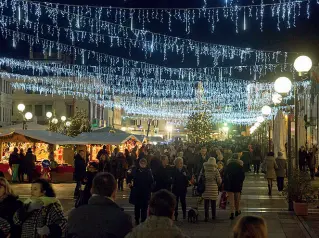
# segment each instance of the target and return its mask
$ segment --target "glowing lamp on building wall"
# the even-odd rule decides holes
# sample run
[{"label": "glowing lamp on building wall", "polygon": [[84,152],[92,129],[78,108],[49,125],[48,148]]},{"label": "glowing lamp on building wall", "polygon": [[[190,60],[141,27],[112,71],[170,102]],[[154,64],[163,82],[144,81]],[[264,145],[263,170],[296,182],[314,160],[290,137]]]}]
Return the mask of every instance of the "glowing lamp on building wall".
[{"label": "glowing lamp on building wall", "polygon": [[275,81],[274,86],[274,88],[277,93],[282,94],[287,94],[291,91],[292,85],[291,80],[289,78],[285,77],[280,77]]},{"label": "glowing lamp on building wall", "polygon": [[71,126],[71,122],[69,121],[67,121],[65,125],[67,126],[65,127],[70,127]]},{"label": "glowing lamp on building wall", "polygon": [[65,122],[67,118],[65,116],[61,116],[61,121],[64,122]]},{"label": "glowing lamp on building wall", "polygon": [[52,112],[47,112],[46,115],[46,116],[49,120],[53,115]]},{"label": "glowing lamp on building wall", "polygon": [[58,123],[58,119],[57,118],[53,118],[52,121],[53,124],[57,124]]},{"label": "glowing lamp on building wall", "polygon": [[25,105],[23,104],[19,104],[17,107],[18,111],[23,112],[25,109]]},{"label": "glowing lamp on building wall", "polygon": [[27,112],[25,115],[25,119],[27,120],[31,120],[33,116],[31,112]]}]

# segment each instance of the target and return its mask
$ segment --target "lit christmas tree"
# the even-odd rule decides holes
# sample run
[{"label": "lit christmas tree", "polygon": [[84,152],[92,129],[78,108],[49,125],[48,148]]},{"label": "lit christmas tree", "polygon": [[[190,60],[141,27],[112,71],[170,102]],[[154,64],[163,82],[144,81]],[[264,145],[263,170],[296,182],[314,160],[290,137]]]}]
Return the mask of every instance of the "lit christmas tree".
[{"label": "lit christmas tree", "polygon": [[213,131],[213,128],[212,119],[209,113],[205,111],[206,112],[195,113],[191,114],[188,119],[187,125],[188,133],[188,137],[190,141],[190,142],[197,143],[201,143],[210,141],[212,139],[211,135]]},{"label": "lit christmas tree", "polygon": [[75,113],[74,117],[71,118],[71,124],[67,129],[67,135],[73,137],[74,137],[82,133],[83,132],[91,132],[91,125],[89,119],[85,110],[77,110]]}]

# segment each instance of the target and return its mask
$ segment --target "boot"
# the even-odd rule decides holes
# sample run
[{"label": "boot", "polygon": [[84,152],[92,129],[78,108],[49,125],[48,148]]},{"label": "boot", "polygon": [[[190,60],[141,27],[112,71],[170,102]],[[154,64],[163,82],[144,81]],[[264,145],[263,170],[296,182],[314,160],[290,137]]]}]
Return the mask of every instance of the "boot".
[{"label": "boot", "polygon": [[268,195],[271,196],[271,191],[270,188],[271,190],[269,183],[268,186]]},{"label": "boot", "polygon": [[241,215],[241,211],[239,210],[240,211],[236,211],[235,214],[236,217],[240,215]]},{"label": "boot", "polygon": [[234,220],[234,213],[231,213],[230,219],[233,220]]},{"label": "boot", "polygon": [[212,214],[212,220],[215,220],[216,218],[216,200],[212,200],[211,202]]},{"label": "boot", "polygon": [[209,200],[206,200],[205,198],[204,203],[205,217],[205,222],[207,222],[209,218]]}]

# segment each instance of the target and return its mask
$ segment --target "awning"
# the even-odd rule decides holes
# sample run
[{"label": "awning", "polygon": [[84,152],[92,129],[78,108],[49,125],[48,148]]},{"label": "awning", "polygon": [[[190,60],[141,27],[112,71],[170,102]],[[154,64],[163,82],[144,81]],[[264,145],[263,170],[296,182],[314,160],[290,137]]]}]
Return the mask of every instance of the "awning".
[{"label": "awning", "polygon": [[137,137],[139,136],[132,135],[125,133],[106,133],[98,132],[94,133],[86,132],[88,133],[83,133],[74,138],[73,140],[79,142],[87,144],[105,144],[118,145],[124,143],[129,140],[132,139],[136,140],[136,141],[141,143],[142,141]]}]

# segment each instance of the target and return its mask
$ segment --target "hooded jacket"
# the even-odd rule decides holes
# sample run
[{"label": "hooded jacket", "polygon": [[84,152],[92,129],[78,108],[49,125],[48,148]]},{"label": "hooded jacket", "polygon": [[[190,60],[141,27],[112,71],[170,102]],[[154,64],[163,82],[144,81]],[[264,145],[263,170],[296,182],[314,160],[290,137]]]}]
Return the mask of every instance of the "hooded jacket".
[{"label": "hooded jacket", "polygon": [[203,198],[206,199],[213,200],[217,200],[218,196],[218,187],[221,185],[222,181],[220,174],[217,168],[217,167],[218,166],[208,162],[203,163],[205,178],[205,191],[202,195]]},{"label": "hooded jacket", "polygon": [[238,159],[232,159],[228,160],[227,165],[224,170],[224,190],[228,192],[232,192],[237,193],[242,191],[243,183],[245,179],[245,174],[242,161]]}]

